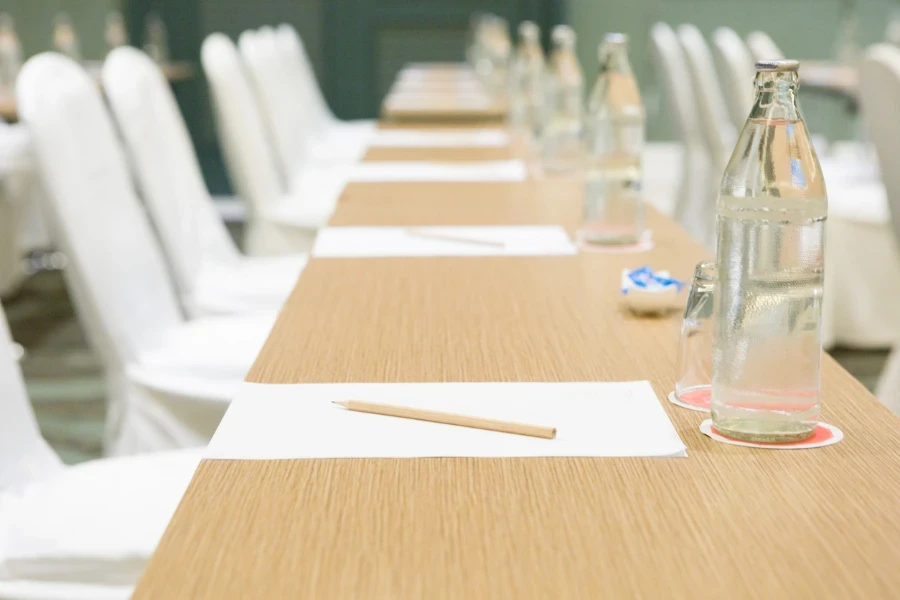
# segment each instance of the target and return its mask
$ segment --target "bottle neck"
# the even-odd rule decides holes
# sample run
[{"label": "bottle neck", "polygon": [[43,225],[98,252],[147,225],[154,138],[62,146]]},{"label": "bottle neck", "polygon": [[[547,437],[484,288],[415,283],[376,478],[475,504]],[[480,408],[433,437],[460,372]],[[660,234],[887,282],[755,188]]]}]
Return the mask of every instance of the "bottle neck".
[{"label": "bottle neck", "polygon": [[756,95],[750,118],[755,119],[795,121],[800,119],[797,95],[799,85],[797,73],[793,71],[779,72],[759,71],[755,79]]},{"label": "bottle neck", "polygon": [[631,75],[632,71],[628,58],[627,50],[624,45],[607,46],[601,53],[600,68],[600,73],[618,73]]}]

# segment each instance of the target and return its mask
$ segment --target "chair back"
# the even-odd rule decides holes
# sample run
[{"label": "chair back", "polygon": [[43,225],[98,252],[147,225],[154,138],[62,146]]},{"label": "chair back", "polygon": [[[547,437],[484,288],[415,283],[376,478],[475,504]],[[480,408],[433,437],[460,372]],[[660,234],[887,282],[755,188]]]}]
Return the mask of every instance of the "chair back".
[{"label": "chair back", "polygon": [[697,26],[686,24],[678,27],[678,36],[685,54],[693,86],[696,93],[700,127],[705,143],[710,154],[711,164],[717,168],[725,165],[736,141],[737,133],[727,113],[725,101],[715,68],[709,46]]},{"label": "chair back", "polygon": [[201,62],[210,87],[219,136],[231,180],[240,196],[247,202],[253,214],[258,215],[272,208],[287,188],[278,169],[278,159],[267,133],[268,128],[247,74],[245,65],[234,43],[225,34],[215,33],[206,38],[201,48]]},{"label": "chair back", "polygon": [[166,331],[184,320],[164,256],[131,182],[126,160],[96,81],[75,61],[56,53],[44,53],[31,58],[22,69],[17,86],[19,113],[32,135],[36,157],[46,189],[47,214],[55,242],[70,260],[64,272],[74,301],[94,345],[108,365],[126,366],[143,350],[160,342]]},{"label": "chair back", "polygon": [[34,414],[31,407],[20,368],[12,352],[12,340],[2,307],[0,307],[0,491],[18,486],[32,480],[53,474],[63,468],[61,461],[42,437]]},{"label": "chair back", "polygon": [[251,30],[243,32],[238,40],[238,47],[242,58],[247,66],[248,75],[255,91],[269,136],[274,144],[283,181],[291,181],[292,175],[304,160],[305,148],[310,136],[304,113],[309,111],[309,103],[301,101],[292,93],[291,87],[287,82],[287,72],[276,42],[274,30],[267,28],[259,31]]},{"label": "chair back", "polygon": [[105,92],[125,143],[142,196],[155,224],[179,289],[183,297],[196,293],[201,269],[204,263],[221,263],[235,260],[239,254],[206,188],[188,131],[170,87],[157,64],[141,51],[129,46],[122,46],[112,51],[105,60],[102,76]]},{"label": "chair back", "polygon": [[737,131],[741,130],[746,122],[755,97],[754,83],[755,75],[754,61],[747,46],[741,38],[733,29],[726,27],[720,27],[714,31],[712,38],[714,54],[717,61],[722,78],[728,110],[732,123]]},{"label": "chair back", "polygon": [[287,67],[288,83],[303,100],[303,106],[309,106],[312,119],[313,131],[320,131],[329,127],[337,121],[326,100],[319,84],[311,61],[300,36],[295,27],[289,24],[280,24],[275,31],[277,44]]},{"label": "chair back", "polygon": [[860,102],[868,136],[874,146],[878,159],[882,181],[885,187],[895,239],[900,245],[900,121],[897,117],[897,111],[900,104],[900,49],[890,44],[882,43],[870,48],[860,66]]},{"label": "chair back", "polygon": [[754,31],[747,35],[747,45],[753,57],[754,61],[769,60],[780,60],[786,58],[783,52],[770,36],[764,32],[760,31]]}]

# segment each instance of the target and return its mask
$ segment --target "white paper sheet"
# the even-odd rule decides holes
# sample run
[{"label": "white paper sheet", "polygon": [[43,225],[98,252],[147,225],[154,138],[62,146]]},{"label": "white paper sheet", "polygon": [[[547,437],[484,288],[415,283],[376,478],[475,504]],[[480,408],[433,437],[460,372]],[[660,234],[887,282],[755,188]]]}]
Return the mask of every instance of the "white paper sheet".
[{"label": "white paper sheet", "polygon": [[378,130],[368,145],[373,146],[400,147],[498,147],[510,145],[509,133],[501,129],[479,129],[455,131],[438,131],[430,130],[399,129],[395,130]]},{"label": "white paper sheet", "polygon": [[572,255],[577,253],[577,248],[571,241],[563,228],[558,226],[443,226],[439,227],[330,227],[319,230],[312,252],[313,257],[422,257],[445,256],[525,256]]},{"label": "white paper sheet", "polygon": [[371,182],[436,181],[441,182],[464,181],[524,181],[527,175],[527,168],[522,160],[499,160],[497,161],[481,161],[440,163],[420,161],[401,161],[365,162],[355,165],[350,173],[350,180],[360,182]]},{"label": "white paper sheet", "polygon": [[[519,383],[318,384],[274,385],[244,383],[207,448],[207,458],[233,459],[374,458],[435,457],[538,457],[561,456],[619,457],[686,457],[686,449],[648,382]],[[331,402],[350,399],[384,403],[554,427],[558,429],[557,438],[552,440],[348,411]]]}]

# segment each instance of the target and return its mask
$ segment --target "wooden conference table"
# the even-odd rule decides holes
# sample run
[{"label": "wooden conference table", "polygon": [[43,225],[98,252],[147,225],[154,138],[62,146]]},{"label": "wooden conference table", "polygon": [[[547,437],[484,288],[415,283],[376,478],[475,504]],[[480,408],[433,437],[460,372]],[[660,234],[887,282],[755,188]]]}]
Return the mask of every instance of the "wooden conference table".
[{"label": "wooden conference table", "polygon": [[[823,418],[843,429],[847,439],[832,447],[805,451],[754,450],[718,444],[698,433],[704,415],[674,407],[663,399],[673,389],[680,314],[654,319],[632,317],[618,306],[620,269],[649,263],[685,279],[707,253],[670,219],[650,211],[655,248],[646,254],[587,253],[566,257],[311,259],[247,378],[262,383],[343,382],[650,380],[688,449],[687,459],[609,459],[587,458],[202,461],[135,593],[136,599],[325,598],[896,598],[900,589],[900,422],[828,356],[823,367]],[[579,222],[580,194],[577,182],[545,179],[519,183],[350,183],[333,218],[333,225],[562,224],[572,232]],[[380,149],[376,158],[388,160],[392,151]]]}]

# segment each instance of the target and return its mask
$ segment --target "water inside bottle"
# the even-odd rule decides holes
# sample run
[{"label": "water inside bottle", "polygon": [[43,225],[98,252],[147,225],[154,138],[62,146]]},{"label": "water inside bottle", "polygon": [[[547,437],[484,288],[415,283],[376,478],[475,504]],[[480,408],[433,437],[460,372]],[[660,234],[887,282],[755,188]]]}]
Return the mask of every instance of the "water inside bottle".
[{"label": "water inside bottle", "polygon": [[[719,198],[717,216],[719,235],[716,310],[720,312],[713,353],[714,373],[712,411],[717,430],[728,436],[752,441],[779,442],[802,440],[812,435],[818,423],[821,338],[820,320],[823,285],[823,247],[826,200],[780,198],[775,210],[770,198],[723,197]],[[751,121],[748,127],[761,129],[750,135],[764,135],[771,123]]]}]

